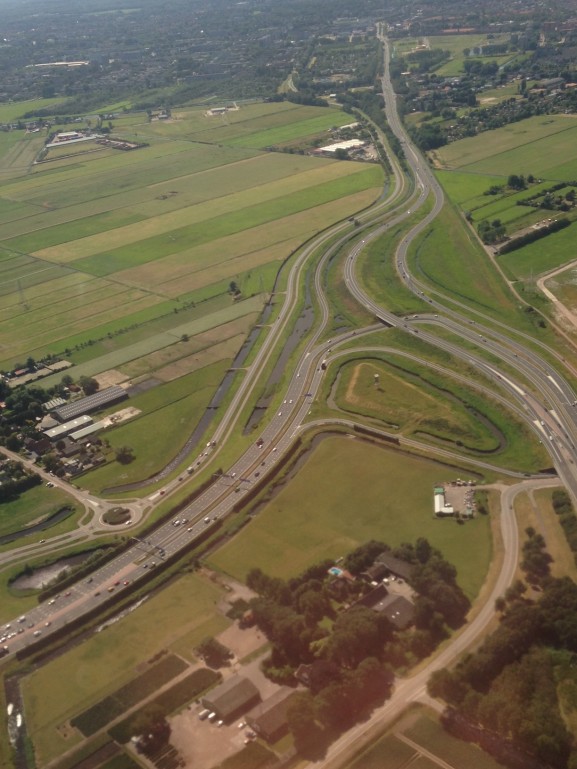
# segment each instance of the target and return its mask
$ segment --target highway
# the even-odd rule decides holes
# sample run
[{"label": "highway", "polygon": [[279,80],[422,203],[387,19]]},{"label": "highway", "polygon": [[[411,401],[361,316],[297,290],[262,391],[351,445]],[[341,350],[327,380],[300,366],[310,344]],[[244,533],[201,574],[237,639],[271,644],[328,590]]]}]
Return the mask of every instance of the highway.
[{"label": "highway", "polygon": [[[383,39],[386,65],[382,84],[388,125],[402,142],[415,183],[411,189],[397,163],[393,161],[393,187],[388,198],[359,217],[362,226],[356,230],[344,222],[321,234],[302,250],[291,268],[281,307],[208,445],[190,463],[196,469],[214,463],[238,423],[239,416],[251,400],[265,370],[294,321],[301,283],[313,257],[324,249],[314,272],[314,292],[318,307],[315,329],[303,348],[281,399],[261,433],[240,458],[184,509],[144,538],[134,538],[133,546],[83,580],[27,613],[26,618],[13,618],[3,630],[10,653],[50,636],[53,631],[116,598],[121,592],[185,548],[225,516],[270,472],[307,424],[311,402],[317,397],[324,377],[322,361],[340,356],[339,346],[354,341],[359,350],[369,351],[373,348],[363,346],[363,335],[383,329],[382,323],[326,340],[331,310],[324,290],[323,277],[326,266],[337,250],[350,243],[344,270],[345,282],[352,296],[383,322],[472,364],[496,386],[492,394],[523,418],[547,448],[558,475],[577,503],[577,468],[575,461],[577,438],[577,399],[567,380],[537,351],[535,341],[484,316],[472,321],[469,307],[460,315],[458,303],[436,291],[429,297],[427,285],[411,273],[407,256],[410,245],[440,212],[444,203],[443,191],[408,137],[399,119],[389,76],[387,41]],[[336,766],[365,731],[383,724],[422,692],[432,670],[448,665],[483,632],[493,615],[494,600],[510,583],[516,567],[518,544],[514,516],[510,513],[516,492],[558,480],[527,479],[503,491],[501,523],[506,555],[493,592],[475,618],[418,675],[398,682],[392,699],[374,714],[370,723],[350,732],[333,745],[323,766]],[[392,255],[400,278],[427,306],[427,311],[403,319],[375,303],[358,282],[358,261],[366,245],[412,215],[432,196],[432,209],[405,234]],[[130,508],[136,523],[190,479],[185,472],[145,499],[120,503]],[[76,497],[100,519],[102,510],[113,503],[80,492]],[[66,542],[94,537],[98,527],[92,522],[92,529],[86,524]],[[24,554],[20,551],[2,557],[3,564]],[[43,548],[24,548],[25,555],[41,552]],[[350,427],[351,421],[333,420]],[[431,446],[413,446],[432,452]]]}]

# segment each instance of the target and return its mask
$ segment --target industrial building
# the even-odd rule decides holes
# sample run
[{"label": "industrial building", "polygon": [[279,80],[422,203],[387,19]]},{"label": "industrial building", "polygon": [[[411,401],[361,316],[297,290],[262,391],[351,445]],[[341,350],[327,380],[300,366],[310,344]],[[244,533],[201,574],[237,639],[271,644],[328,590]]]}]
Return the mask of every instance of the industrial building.
[{"label": "industrial building", "polygon": [[93,421],[91,417],[87,415],[83,415],[58,426],[45,431],[44,435],[52,441],[58,441],[69,435],[85,428],[91,425]]},{"label": "industrial building", "polygon": [[61,422],[65,422],[76,418],[84,414],[88,414],[94,411],[108,407],[126,399],[128,395],[125,389],[117,385],[114,385],[92,395],[70,402],[53,410],[53,415]]}]

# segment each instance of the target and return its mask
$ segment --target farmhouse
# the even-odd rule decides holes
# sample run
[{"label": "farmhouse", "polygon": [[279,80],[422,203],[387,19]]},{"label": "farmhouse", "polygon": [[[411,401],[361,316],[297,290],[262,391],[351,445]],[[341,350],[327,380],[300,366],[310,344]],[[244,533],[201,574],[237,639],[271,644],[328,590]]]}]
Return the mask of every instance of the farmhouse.
[{"label": "farmhouse", "polygon": [[258,735],[270,743],[274,743],[288,732],[287,711],[296,690],[283,686],[276,691],[273,695],[252,709],[246,716],[246,722],[254,731]]},{"label": "farmhouse", "polygon": [[400,595],[390,594],[371,607],[373,611],[385,616],[397,629],[402,630],[413,624],[415,612],[413,604],[408,599]]},{"label": "farmhouse", "polygon": [[126,390],[116,384],[94,394],[66,404],[53,410],[53,414],[60,422],[64,422],[68,420],[73,419],[81,415],[90,413],[117,403],[129,397]]},{"label": "farmhouse", "polygon": [[385,565],[390,573],[405,580],[409,579],[411,574],[412,566],[411,564],[393,556],[389,552],[384,552],[375,558],[375,563],[381,563]]},{"label": "farmhouse", "polygon": [[202,698],[202,703],[204,707],[216,713],[219,719],[230,721],[248,710],[260,701],[260,694],[257,688],[250,680],[237,675],[230,678],[215,688]]}]

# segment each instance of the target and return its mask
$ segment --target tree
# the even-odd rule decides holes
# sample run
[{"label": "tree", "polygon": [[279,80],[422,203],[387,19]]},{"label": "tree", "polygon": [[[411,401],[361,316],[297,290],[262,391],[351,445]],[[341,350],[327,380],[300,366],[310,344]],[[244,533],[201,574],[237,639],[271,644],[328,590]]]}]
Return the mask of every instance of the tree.
[{"label": "tree", "polygon": [[97,392],[99,388],[99,384],[97,380],[91,377],[81,376],[78,382],[84,393],[87,396],[91,395]]},{"label": "tree", "polygon": [[167,721],[163,710],[158,704],[151,703],[138,712],[130,724],[132,735],[140,737],[137,744],[137,749],[147,755],[151,755],[157,752],[170,741],[171,728]]},{"label": "tree", "polygon": [[229,649],[212,637],[206,637],[195,650],[196,654],[204,659],[207,666],[215,668],[220,667],[226,664],[232,655]]},{"label": "tree", "polygon": [[134,452],[132,448],[128,446],[122,446],[117,449],[115,455],[116,460],[121,464],[125,465],[131,463],[135,458]]},{"label": "tree", "polygon": [[309,692],[299,692],[292,698],[287,710],[287,721],[294,738],[296,748],[301,756],[310,760],[318,760],[324,754],[326,743],[326,737],[315,719],[314,700]]}]

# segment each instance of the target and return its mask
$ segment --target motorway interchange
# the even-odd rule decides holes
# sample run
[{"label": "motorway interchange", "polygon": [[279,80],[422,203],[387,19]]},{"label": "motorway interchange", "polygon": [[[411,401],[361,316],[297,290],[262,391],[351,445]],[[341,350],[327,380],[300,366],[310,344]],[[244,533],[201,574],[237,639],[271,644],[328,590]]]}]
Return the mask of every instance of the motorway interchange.
[{"label": "motorway interchange", "polygon": [[[26,617],[14,617],[0,632],[9,654],[35,643],[41,643],[55,631],[110,602],[202,536],[226,516],[268,474],[306,426],[312,400],[317,396],[326,370],[323,364],[351,352],[351,343],[364,352],[363,337],[385,326],[395,327],[472,364],[496,385],[493,394],[530,425],[548,450],[560,480],[577,501],[577,397],[565,379],[547,360],[560,357],[546,347],[547,358],[538,355],[539,342],[507,327],[436,291],[433,295],[426,284],[411,272],[407,257],[410,244],[435,218],[444,204],[443,192],[427,165],[409,141],[398,116],[388,71],[388,46],[384,37],[385,63],[383,86],[386,114],[391,129],[402,142],[413,179],[412,186],[392,157],[393,181],[389,197],[358,217],[360,228],[344,222],[326,231],[303,249],[290,269],[283,304],[208,444],[190,464],[201,468],[214,461],[234,430],[239,416],[250,400],[268,363],[278,354],[279,342],[294,321],[300,285],[311,259],[323,251],[315,270],[313,288],[318,307],[315,327],[296,362],[280,404],[276,406],[265,428],[244,454],[193,501],[158,528],[132,540],[132,546],[87,577],[26,613]],[[539,479],[521,479],[519,484],[503,489],[501,525],[506,555],[495,588],[473,621],[417,676],[397,682],[393,696],[369,721],[345,735],[331,747],[323,765],[331,766],[371,724],[381,724],[409,702],[423,695],[427,678],[433,670],[445,666],[478,637],[493,616],[494,599],[510,584],[515,572],[518,547],[516,525],[512,510],[516,492],[560,481]],[[430,198],[434,202],[429,212],[405,234],[392,255],[400,280],[428,306],[428,310],[404,319],[385,310],[368,295],[357,280],[356,262],[366,245],[413,214]],[[344,282],[351,294],[375,316],[377,324],[326,340],[331,311],[323,288],[323,273],[332,255],[345,246]],[[185,471],[146,499],[122,503],[130,508],[134,525],[191,478]],[[74,490],[75,496],[101,520],[103,511],[114,504]],[[37,552],[35,545],[3,556],[4,563]],[[85,524],[76,535],[79,542],[89,534]],[[91,536],[104,527],[93,521]],[[487,352],[500,364],[489,363],[483,353]],[[49,541],[40,548],[44,553],[54,547]],[[436,331],[450,331],[452,341]],[[46,478],[70,490],[61,480]],[[338,349],[347,343],[346,354]]]}]

